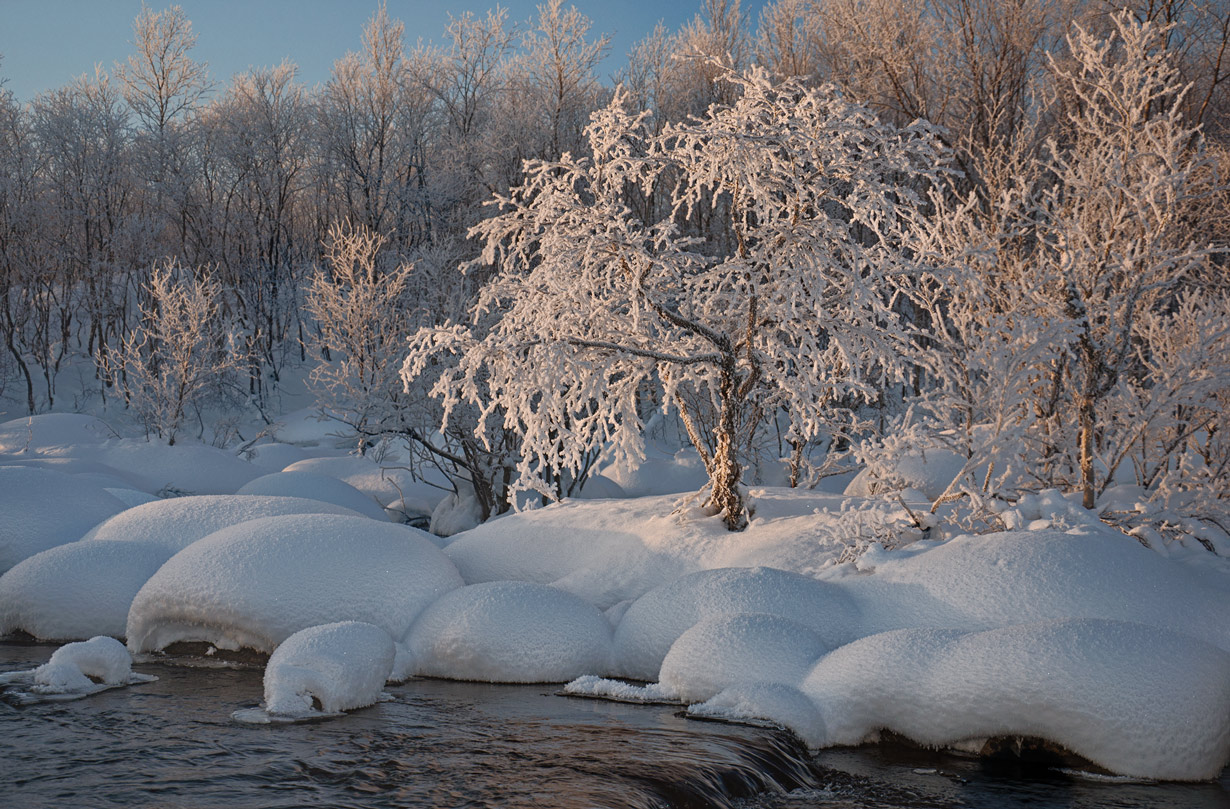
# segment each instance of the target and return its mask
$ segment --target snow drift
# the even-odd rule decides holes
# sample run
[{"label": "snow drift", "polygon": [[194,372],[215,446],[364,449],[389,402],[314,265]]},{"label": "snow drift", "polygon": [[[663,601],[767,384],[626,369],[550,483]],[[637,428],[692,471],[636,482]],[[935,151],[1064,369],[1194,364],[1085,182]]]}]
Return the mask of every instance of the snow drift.
[{"label": "snow drift", "polygon": [[336,713],[373,704],[378,700],[393,666],[395,650],[393,641],[384,629],[367,623],[348,621],[311,627],[295,633],[278,646],[269,659],[264,676],[265,710],[270,714],[301,717]]}]

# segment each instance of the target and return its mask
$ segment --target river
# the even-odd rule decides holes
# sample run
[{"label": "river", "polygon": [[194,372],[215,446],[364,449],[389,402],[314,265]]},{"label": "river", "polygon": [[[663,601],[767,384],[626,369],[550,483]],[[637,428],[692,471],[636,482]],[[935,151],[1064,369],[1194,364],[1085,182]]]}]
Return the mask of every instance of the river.
[{"label": "river", "polygon": [[[746,809],[989,807],[1044,809],[1211,809],[1230,806],[1230,770],[1214,783],[1189,785],[1104,782],[1043,770],[891,746],[825,751],[812,758],[793,737],[775,730],[687,720],[669,706],[642,706],[560,697],[551,686],[501,686],[420,679],[388,688],[390,700],[339,718],[306,724],[253,726],[232,722],[231,712],[258,704],[262,692],[261,671],[145,664],[136,669],[160,677],[156,682],[103,692],[78,701],[23,704],[13,698],[0,699],[0,806],[15,809],[78,807],[245,808],[344,807],[739,807]],[[46,661],[55,646],[0,642],[0,671],[26,670]]]}]

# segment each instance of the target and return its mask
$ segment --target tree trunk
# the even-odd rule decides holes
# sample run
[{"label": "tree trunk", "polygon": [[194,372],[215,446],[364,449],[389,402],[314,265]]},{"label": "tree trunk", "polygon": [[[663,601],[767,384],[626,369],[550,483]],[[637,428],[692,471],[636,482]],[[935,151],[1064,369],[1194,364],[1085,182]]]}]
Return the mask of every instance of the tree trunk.
[{"label": "tree trunk", "polygon": [[719,511],[728,530],[737,531],[745,529],[748,523],[745,504],[739,485],[742,471],[736,455],[735,373],[732,359],[723,365],[719,390],[721,407],[718,425],[715,430],[716,446],[709,474],[712,491],[709,503]]},{"label": "tree trunk", "polygon": [[1079,417],[1079,458],[1081,474],[1082,504],[1084,508],[1091,509],[1095,508],[1093,442],[1095,418],[1094,402],[1092,397],[1081,396],[1078,403]]}]

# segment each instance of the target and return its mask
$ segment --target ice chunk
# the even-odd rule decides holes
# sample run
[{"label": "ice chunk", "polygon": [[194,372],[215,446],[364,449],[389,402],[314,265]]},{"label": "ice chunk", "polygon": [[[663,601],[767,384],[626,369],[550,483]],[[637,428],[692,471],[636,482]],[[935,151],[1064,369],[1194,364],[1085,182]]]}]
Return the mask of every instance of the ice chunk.
[{"label": "ice chunk", "polygon": [[405,640],[415,660],[417,674],[453,679],[498,682],[565,682],[583,674],[604,672],[609,668],[611,641],[610,624],[596,607],[573,595],[545,585],[522,582],[493,582],[468,586],[448,593],[422,612]]},{"label": "ice chunk", "polygon": [[764,613],[738,613],[708,615],[683,633],[670,648],[661,666],[660,682],[666,691],[677,695],[685,702],[701,702],[734,684],[758,682],[798,685],[817,660],[831,649],[817,633],[796,621]]},{"label": "ice chunk", "polygon": [[768,723],[790,730],[809,746],[815,748],[823,745],[826,737],[822,715],[814,703],[795,687],[781,683],[743,682],[724,689],[705,702],[688,706],[687,715],[696,717],[752,724]]},{"label": "ice chunk", "polygon": [[347,483],[336,478],[311,472],[296,471],[274,473],[257,478],[247,483],[236,492],[240,495],[265,495],[294,497],[320,501],[343,507],[372,518],[384,521],[389,520],[383,508],[374,500]]},{"label": "ice chunk", "polygon": [[321,713],[330,714],[371,705],[377,701],[393,668],[395,652],[393,640],[384,629],[369,623],[346,621],[312,627],[299,631],[280,644],[269,659],[264,676],[265,710],[271,714],[301,716]]},{"label": "ice chunk", "polygon": [[871,636],[837,649],[819,661],[800,687],[823,715],[824,745],[858,744],[885,727],[923,744],[944,746],[1001,736],[1037,736],[1060,745],[1115,773],[1171,781],[1215,778],[1230,756],[1230,654],[1194,639],[1138,624],[1096,619],[1077,619],[1015,626],[968,634],[953,630],[903,629]]},{"label": "ice chunk", "polygon": [[669,648],[684,632],[703,618],[723,614],[749,612],[770,614],[793,620],[813,631],[828,648],[833,648],[857,636],[857,608],[841,586],[781,570],[760,567],[716,569],[694,573],[644,594],[628,608],[615,633],[616,670],[622,675],[643,680],[656,680]]},{"label": "ice chunk", "polygon": [[299,629],[350,619],[375,624],[394,637],[402,637],[421,609],[463,583],[454,566],[422,532],[408,527],[361,517],[316,514],[263,517],[226,528],[197,541],[170,559],[142,588],[134,600],[127,622],[128,645],[134,651],[159,650],[176,641],[206,641],[226,650],[242,647],[269,652]]},{"label": "ice chunk", "polygon": [[81,538],[89,540],[135,541],[161,545],[172,554],[181,550],[199,539],[224,528],[255,518],[295,514],[323,514],[359,516],[356,512],[338,505],[303,498],[256,495],[199,495],[157,501],[132,508],[96,526]]},{"label": "ice chunk", "polygon": [[0,575],[24,559],[49,548],[78,540],[98,523],[124,510],[126,505],[96,484],[62,473],[34,467],[0,465],[0,527]]},{"label": "ice chunk", "polygon": [[88,542],[74,542],[49,549],[24,560],[0,577],[0,636],[19,629],[41,640],[79,640],[97,635],[124,636],[129,608],[137,592],[172,554],[165,547],[149,543],[100,540]]}]

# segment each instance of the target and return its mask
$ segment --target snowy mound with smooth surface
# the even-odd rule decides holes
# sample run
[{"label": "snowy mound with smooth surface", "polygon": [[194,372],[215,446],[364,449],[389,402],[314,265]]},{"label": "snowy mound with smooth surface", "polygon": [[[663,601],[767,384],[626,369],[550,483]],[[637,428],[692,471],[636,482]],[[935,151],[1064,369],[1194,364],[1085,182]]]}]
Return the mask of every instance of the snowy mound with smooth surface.
[{"label": "snowy mound with smooth surface", "polygon": [[283,471],[263,476],[248,482],[237,491],[237,495],[259,495],[293,497],[320,501],[342,507],[371,518],[385,521],[389,520],[383,508],[374,500],[347,483],[336,478],[316,473],[300,471],[287,472]]},{"label": "snowy mound with smooth surface", "polygon": [[170,551],[159,545],[141,542],[99,540],[88,542],[74,542],[52,548],[28,558],[0,576],[0,636],[19,629],[41,640],[63,641],[89,638],[97,635],[124,636],[129,608],[137,592],[171,555]]},{"label": "snowy mound with smooth surface", "polygon": [[283,472],[309,472],[335,478],[347,483],[373,499],[383,507],[403,498],[409,499],[411,494],[422,492],[426,489],[433,508],[435,503],[444,497],[445,492],[435,489],[416,479],[404,468],[386,468],[363,456],[350,455],[339,457],[320,457],[304,459],[288,465]]},{"label": "snowy mound with smooth surface", "polygon": [[169,446],[159,443],[127,439],[115,441],[87,450],[95,459],[122,472],[137,488],[154,494],[165,493],[184,495],[231,494],[240,486],[268,471],[251,464],[228,452],[207,445],[186,443]]},{"label": "snowy mound with smooth surface", "polygon": [[10,672],[0,675],[0,685],[28,689],[27,693],[17,693],[17,702],[25,702],[79,698],[110,688],[157,680],[154,676],[135,673],[131,669],[132,658],[123,645],[113,638],[100,636],[86,641],[71,643],[57,649],[46,663],[31,671]]},{"label": "snowy mound with smooth surface", "polygon": [[757,682],[797,686],[818,659],[831,650],[818,634],[800,623],[774,615],[759,613],[737,613],[708,615],[683,633],[670,648],[662,663],[659,680],[663,688],[686,702],[701,702],[734,685]]},{"label": "snowy mound with smooth surface", "polygon": [[348,516],[360,516],[357,512],[333,504],[303,498],[256,495],[199,495],[156,501],[129,509],[99,524],[81,538],[87,540],[134,541],[160,545],[173,554],[202,538],[224,528],[256,518],[300,514],[314,514]]},{"label": "snowy mound with smooth surface", "polygon": [[608,621],[594,606],[573,595],[548,586],[524,582],[495,582],[472,585],[448,593],[422,612],[405,641],[414,660],[415,674],[453,679],[496,682],[564,682],[584,674],[608,670],[610,660],[611,632]]},{"label": "snowy mound with smooth surface", "polygon": [[37,453],[60,449],[101,443],[118,436],[107,424],[99,419],[88,415],[65,413],[49,413],[18,418],[0,424],[0,453]]},{"label": "snowy mound with smooth surface", "polygon": [[786,571],[763,567],[720,569],[696,572],[647,593],[633,603],[622,618],[615,634],[615,668],[623,676],[646,680],[656,680],[668,651],[681,635],[704,618],[735,613],[765,613],[794,621],[815,633],[826,648],[834,648],[855,637],[859,620],[858,609],[843,587]]},{"label": "snowy mound with smooth surface", "polygon": [[264,674],[265,710],[271,714],[302,716],[319,712],[329,714],[367,706],[376,702],[393,667],[395,651],[393,640],[384,629],[365,622],[346,621],[311,627],[295,633],[278,646],[269,659]]},{"label": "snowy mound with smooth surface", "polygon": [[596,471],[616,484],[626,497],[635,497],[692,492],[699,490],[708,483],[708,476],[703,463],[693,448],[685,447],[672,454],[647,446],[645,459],[634,466],[610,464]]},{"label": "snowy mound with smooth surface", "polygon": [[352,619],[374,624],[396,638],[402,637],[421,610],[445,593],[463,585],[455,567],[420,530],[361,517],[310,514],[259,518],[225,528],[197,541],[170,559],[138,592],[129,614],[126,634],[132,651],[158,650],[178,641],[206,641],[226,650],[246,647],[268,653],[297,631],[313,626]]},{"label": "snowy mound with smooth surface", "polygon": [[800,687],[821,713],[823,727],[798,727],[805,738],[822,738],[824,745],[857,745],[885,727],[926,745],[951,745],[999,736],[1036,736],[1058,744],[1117,774],[1168,780],[1196,780],[1216,777],[1230,756],[1230,654],[1200,641],[1139,624],[1101,620],[1081,619],[1014,626],[968,634],[953,630],[905,629],[871,636],[837,649],[819,661]]},{"label": "snowy mound with smooth surface", "polygon": [[689,716],[743,723],[757,723],[766,722],[793,731],[809,747],[818,748],[824,745],[826,738],[824,720],[817,706],[796,687],[781,683],[757,682],[742,682],[724,689],[707,701],[690,705],[686,711]]},{"label": "snowy mound with smooth surface", "polygon": [[38,468],[18,466],[0,466],[0,575],[27,558],[47,549],[78,540],[98,523],[124,510],[126,505],[94,483],[80,480],[70,475]]},{"label": "snowy mound with smooth surface", "polygon": [[949,450],[934,448],[925,450],[916,450],[896,456],[889,468],[868,467],[859,472],[845,488],[844,495],[866,497],[891,492],[910,490],[928,501],[933,501],[939,498],[966,464],[965,458]]}]

